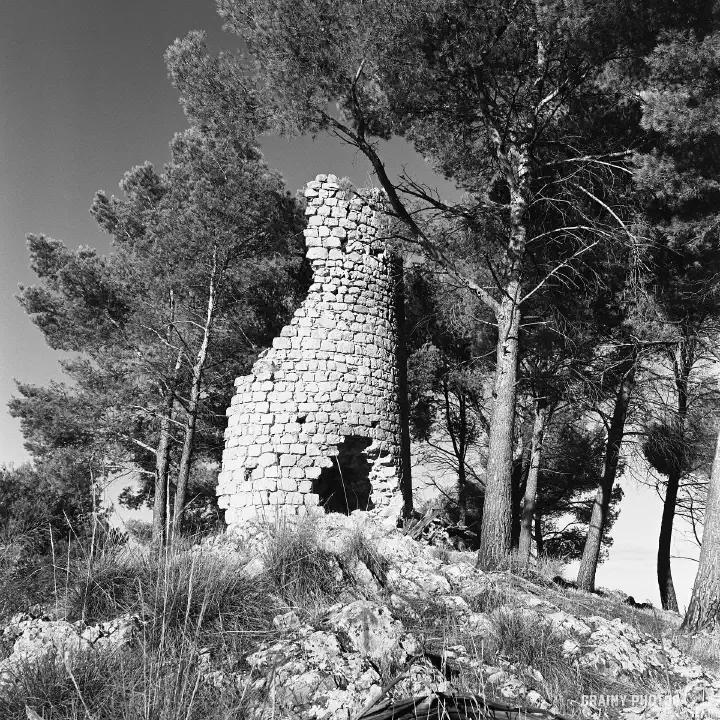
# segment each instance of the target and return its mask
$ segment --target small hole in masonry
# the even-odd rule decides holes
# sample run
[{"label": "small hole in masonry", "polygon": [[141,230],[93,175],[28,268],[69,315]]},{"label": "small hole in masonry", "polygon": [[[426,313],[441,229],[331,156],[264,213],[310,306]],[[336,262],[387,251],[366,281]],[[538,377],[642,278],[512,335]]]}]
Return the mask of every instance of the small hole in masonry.
[{"label": "small hole in masonry", "polygon": [[379,423],[379,421],[377,420],[372,420],[371,423],[371,427],[374,428],[378,427]]},{"label": "small hole in masonry", "polygon": [[306,422],[307,416],[305,415],[298,415],[297,419],[297,423],[299,424],[303,424]]}]

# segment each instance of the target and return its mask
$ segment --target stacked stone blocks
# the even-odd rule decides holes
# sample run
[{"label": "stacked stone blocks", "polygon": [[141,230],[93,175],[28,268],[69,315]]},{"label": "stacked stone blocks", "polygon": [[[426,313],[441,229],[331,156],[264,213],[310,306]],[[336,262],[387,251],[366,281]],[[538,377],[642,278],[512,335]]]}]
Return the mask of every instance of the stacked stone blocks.
[{"label": "stacked stone blocks", "polygon": [[278,513],[297,515],[334,510],[388,508],[399,496],[399,449],[397,345],[395,282],[397,267],[381,234],[383,226],[382,199],[376,191],[366,198],[340,187],[335,176],[320,175],[306,187],[308,226],[304,233],[314,278],[306,299],[269,350],[262,352],[250,375],[238,378],[229,416],[225,448],[217,492],[230,529],[258,516],[266,518]]}]

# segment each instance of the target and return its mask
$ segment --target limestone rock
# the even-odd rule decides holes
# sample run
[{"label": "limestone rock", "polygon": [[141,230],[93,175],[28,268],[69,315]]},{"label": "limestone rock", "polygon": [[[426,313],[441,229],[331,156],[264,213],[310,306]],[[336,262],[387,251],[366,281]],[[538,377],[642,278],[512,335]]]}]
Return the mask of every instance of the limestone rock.
[{"label": "limestone rock", "polygon": [[340,717],[348,717],[358,713],[371,693],[379,693],[381,679],[369,661],[358,653],[345,653],[335,635],[321,631],[312,631],[306,628],[290,639],[262,648],[248,657],[247,661],[256,673],[264,675],[270,683],[264,688],[269,694],[267,714],[262,714],[261,719],[273,717],[322,720]]},{"label": "limestone rock", "polygon": [[[619,619],[608,619],[612,606],[604,607],[604,615],[575,616],[557,596],[528,581],[502,573],[483,573],[475,570],[471,554],[454,553],[439,560],[431,547],[414,541],[397,530],[385,530],[379,517],[324,515],[315,521],[319,549],[338,554],[347,582],[351,561],[367,571],[357,572],[342,590],[342,601],[320,612],[301,607],[285,609],[273,619],[273,628],[249,656],[232,659],[232,668],[215,666],[219,659],[200,649],[199,662],[202,681],[212,687],[256,691],[262,698],[248,717],[259,720],[287,718],[305,720],[354,718],[362,707],[401,672],[404,678],[388,693],[391,701],[432,692],[453,692],[461,682],[474,682],[492,697],[512,703],[548,709],[553,698],[553,676],[540,660],[524,666],[518,658],[492,652],[504,614],[514,614],[523,621],[517,626],[530,632],[541,626],[555,633],[552,662],[567,662],[570,669],[590,670],[600,687],[652,687],[670,677],[674,693],[669,706],[662,697],[646,698],[642,707],[624,706],[615,714],[624,717],[667,718],[720,717],[720,674],[705,669],[679,649],[669,634],[659,638]],[[34,658],[63,663],[66,654],[101,652],[126,644],[133,635],[136,620],[129,617],[91,626],[26,615],[14,618],[4,631],[5,643],[13,646],[12,655],[0,664],[0,688],[10,682],[24,659]],[[257,557],[275,526],[249,525],[242,536],[222,543],[215,541],[206,545],[247,576],[265,569],[248,563],[249,558]],[[578,708],[578,715],[600,719],[604,709],[587,705]]]},{"label": "limestone rock", "polygon": [[27,663],[51,662],[61,666],[79,655],[94,652],[106,652],[127,645],[137,630],[138,622],[137,617],[128,615],[103,623],[86,627],[80,622],[72,623],[61,620],[49,620],[23,614],[14,616],[3,631],[3,640],[13,643],[13,650],[10,656],[0,662],[0,693],[3,687],[13,683],[18,674]]},{"label": "limestone rock", "polygon": [[394,619],[388,608],[368,601],[358,600],[346,606],[331,609],[327,619],[329,627],[337,633],[342,633],[354,651],[383,667],[392,663],[399,664],[404,660],[406,654],[401,643],[403,632],[402,623]]}]

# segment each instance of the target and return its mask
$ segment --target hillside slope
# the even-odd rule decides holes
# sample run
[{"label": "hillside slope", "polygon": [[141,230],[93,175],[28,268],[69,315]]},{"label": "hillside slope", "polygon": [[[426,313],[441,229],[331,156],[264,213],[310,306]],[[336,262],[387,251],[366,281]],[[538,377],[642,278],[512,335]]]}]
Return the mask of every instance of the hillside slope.
[{"label": "hillside slope", "polygon": [[[38,663],[73,672],[68,662],[89,654],[135,657],[175,657],[185,673],[180,679],[165,669],[161,682],[181,681],[188,718],[357,718],[378,702],[390,703],[413,697],[460,693],[574,717],[714,717],[720,715],[720,675],[711,664],[699,662],[698,648],[713,639],[690,640],[677,635],[678,616],[629,606],[619,594],[589,595],[555,585],[538,567],[520,575],[505,571],[485,573],[474,568],[474,554],[431,547],[366,514],[356,513],[349,517],[332,514],[292,527],[279,524],[248,528],[244,537],[219,536],[175,552],[163,560],[161,575],[167,581],[162,596],[150,602],[149,580],[137,568],[155,568],[147,548],[119,548],[93,561],[80,596],[69,594],[64,605],[14,617],[5,627],[6,658],[0,664],[0,713],[5,701],[7,718],[24,702],[40,714],[44,706],[23,695],[26,677]],[[151,717],[180,717],[169,710]],[[128,705],[118,690],[117,708]],[[49,713],[45,717],[84,717]]]}]

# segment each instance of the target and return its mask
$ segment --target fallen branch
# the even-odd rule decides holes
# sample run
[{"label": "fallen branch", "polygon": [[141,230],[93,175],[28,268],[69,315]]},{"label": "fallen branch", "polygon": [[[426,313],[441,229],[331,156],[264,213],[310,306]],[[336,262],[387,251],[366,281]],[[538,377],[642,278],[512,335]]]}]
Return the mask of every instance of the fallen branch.
[{"label": "fallen branch", "polygon": [[536,708],[513,706],[485,699],[480,695],[461,693],[434,692],[429,694],[391,703],[386,701],[381,707],[377,707],[377,701],[354,720],[534,720],[568,720],[567,718],[553,712]]}]

